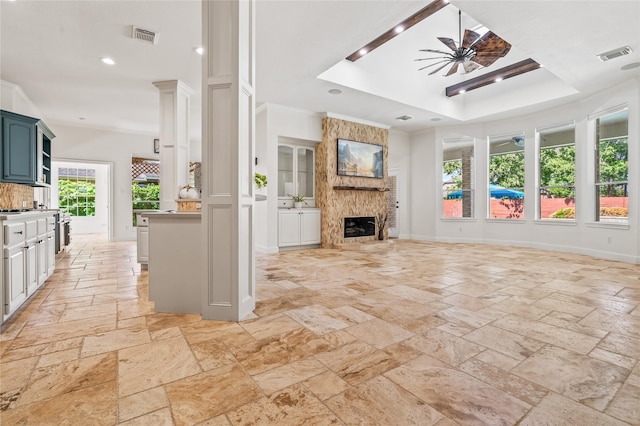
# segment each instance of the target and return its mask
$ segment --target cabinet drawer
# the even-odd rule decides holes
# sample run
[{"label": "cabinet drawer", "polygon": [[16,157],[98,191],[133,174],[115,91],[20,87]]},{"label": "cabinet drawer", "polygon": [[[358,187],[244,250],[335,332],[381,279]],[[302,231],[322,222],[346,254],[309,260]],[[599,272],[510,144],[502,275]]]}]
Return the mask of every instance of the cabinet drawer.
[{"label": "cabinet drawer", "polygon": [[37,221],[35,220],[32,220],[25,222],[26,228],[26,239],[29,240],[35,238],[36,238],[37,234],[38,234],[37,229]]},{"label": "cabinet drawer", "polygon": [[51,232],[55,230],[56,223],[55,221],[55,217],[52,216],[47,218],[47,232]]},{"label": "cabinet drawer", "polygon": [[47,225],[47,218],[42,218],[37,220],[37,231],[38,235],[42,235],[47,233],[48,232]]},{"label": "cabinet drawer", "polygon": [[20,242],[25,241],[26,235],[26,228],[24,222],[17,222],[15,223],[8,223],[4,225],[4,242],[5,246],[9,246]]}]

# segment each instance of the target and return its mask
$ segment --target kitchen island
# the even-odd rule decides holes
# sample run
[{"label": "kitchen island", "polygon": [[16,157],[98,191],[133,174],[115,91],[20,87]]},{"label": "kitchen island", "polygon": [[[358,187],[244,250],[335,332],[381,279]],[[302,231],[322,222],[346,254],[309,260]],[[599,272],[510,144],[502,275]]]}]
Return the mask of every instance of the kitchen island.
[{"label": "kitchen island", "polygon": [[149,299],[155,303],[156,312],[201,314],[202,269],[201,238],[202,233],[200,212],[157,211],[140,214],[148,219],[149,235]]}]

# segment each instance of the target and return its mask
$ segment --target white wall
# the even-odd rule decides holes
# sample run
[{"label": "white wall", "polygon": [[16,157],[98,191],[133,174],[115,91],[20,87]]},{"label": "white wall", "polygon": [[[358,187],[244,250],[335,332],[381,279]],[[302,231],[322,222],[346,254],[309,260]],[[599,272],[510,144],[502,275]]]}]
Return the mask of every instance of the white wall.
[{"label": "white wall", "polygon": [[153,136],[141,135],[112,131],[69,126],[55,123],[47,123],[57,137],[52,142],[52,158],[56,161],[70,160],[108,162],[112,162],[112,194],[111,209],[113,217],[113,240],[136,240],[135,229],[132,225],[131,176],[131,160],[133,152],[140,155],[147,154],[153,158]]},{"label": "white wall", "polygon": [[[267,201],[257,202],[255,226],[259,229],[264,228],[256,233],[256,250],[263,252],[278,252],[278,195],[277,190],[278,164],[278,138],[282,137],[320,142],[322,138],[322,115],[315,113],[267,103],[261,110],[256,120],[256,154],[259,159],[259,163],[255,170],[266,175],[269,182],[266,189]],[[266,118],[262,114],[266,114]]]},{"label": "white wall", "polygon": [[[412,136],[412,182],[414,205],[411,212],[413,237],[443,241],[477,242],[513,245],[579,253],[640,264],[640,237],[638,229],[640,224],[638,183],[640,179],[640,150],[638,142],[640,135],[639,80],[632,79],[627,82],[584,100],[525,116],[478,124],[438,128],[433,138],[416,135]],[[629,211],[629,226],[614,226],[594,222],[595,202],[595,191],[593,183],[593,133],[589,129],[588,115],[625,103],[629,106],[629,180],[630,184]],[[575,120],[576,130],[576,222],[563,223],[535,220],[536,180],[535,176],[536,162],[535,129],[568,123]],[[488,154],[487,136],[525,131],[525,220],[487,220]],[[476,138],[475,154],[476,160],[475,219],[442,219],[441,177],[442,173],[442,140],[461,137]],[[434,213],[435,217],[433,233],[428,227],[419,228],[422,219]],[[425,173],[424,164],[435,164],[434,170]]]},{"label": "white wall", "polygon": [[425,131],[412,134],[410,141],[411,152],[409,193],[411,198],[410,209],[411,238],[422,240],[433,240],[435,233],[435,223],[436,213],[434,201],[436,197],[435,184],[436,179],[435,170],[435,131],[431,129]]}]

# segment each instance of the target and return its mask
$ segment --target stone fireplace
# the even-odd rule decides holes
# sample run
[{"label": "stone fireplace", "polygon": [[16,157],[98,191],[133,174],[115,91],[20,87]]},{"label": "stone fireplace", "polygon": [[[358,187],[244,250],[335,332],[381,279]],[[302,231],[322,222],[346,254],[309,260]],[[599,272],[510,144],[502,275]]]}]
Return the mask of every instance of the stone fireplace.
[{"label": "stone fireplace", "polygon": [[[316,148],[316,206],[321,209],[321,219],[322,247],[329,248],[348,242],[350,243],[377,240],[376,217],[385,217],[387,213],[388,145],[388,129],[348,121],[328,116],[323,119],[323,138]],[[339,138],[354,141],[379,145],[383,145],[383,178],[343,176],[337,174],[337,142]],[[353,225],[359,230],[350,230],[347,237],[346,221],[355,218],[366,218],[365,223]],[[369,226],[363,233],[359,229],[364,229],[365,225]],[[388,234],[385,228],[384,236],[385,240]]]},{"label": "stone fireplace", "polygon": [[348,217],[344,219],[344,238],[350,238],[370,236],[374,236],[376,229],[375,217]]}]

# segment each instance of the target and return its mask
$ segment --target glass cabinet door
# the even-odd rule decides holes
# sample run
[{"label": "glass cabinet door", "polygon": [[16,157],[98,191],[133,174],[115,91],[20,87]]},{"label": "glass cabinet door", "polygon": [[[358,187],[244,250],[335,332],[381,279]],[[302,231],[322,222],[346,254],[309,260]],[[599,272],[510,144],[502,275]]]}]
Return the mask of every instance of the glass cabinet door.
[{"label": "glass cabinet door", "polygon": [[294,174],[294,162],[293,164],[294,157],[293,155],[294,149],[288,146],[280,145],[278,148],[278,197],[285,197],[295,195],[294,180],[293,182]]},{"label": "glass cabinet door", "polygon": [[314,175],[314,151],[308,148],[297,148],[297,187],[298,195],[301,195],[307,198],[314,198],[314,186],[315,182]]}]

